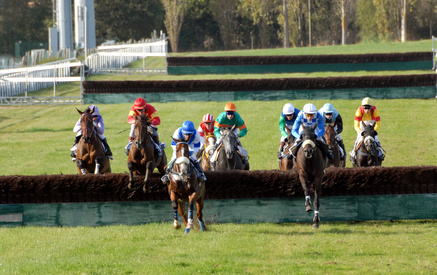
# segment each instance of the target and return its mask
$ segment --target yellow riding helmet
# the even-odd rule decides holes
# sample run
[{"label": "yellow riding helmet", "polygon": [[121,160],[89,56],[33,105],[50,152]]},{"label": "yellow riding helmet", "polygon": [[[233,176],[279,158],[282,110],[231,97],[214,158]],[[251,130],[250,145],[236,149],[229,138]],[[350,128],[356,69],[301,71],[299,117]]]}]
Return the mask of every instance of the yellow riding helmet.
[{"label": "yellow riding helmet", "polygon": [[374,106],[373,103],[372,99],[368,97],[367,97],[362,100],[362,104],[361,104],[362,106],[367,105]]},{"label": "yellow riding helmet", "polygon": [[226,111],[230,111],[234,112],[236,111],[236,107],[234,103],[227,103],[224,109]]}]

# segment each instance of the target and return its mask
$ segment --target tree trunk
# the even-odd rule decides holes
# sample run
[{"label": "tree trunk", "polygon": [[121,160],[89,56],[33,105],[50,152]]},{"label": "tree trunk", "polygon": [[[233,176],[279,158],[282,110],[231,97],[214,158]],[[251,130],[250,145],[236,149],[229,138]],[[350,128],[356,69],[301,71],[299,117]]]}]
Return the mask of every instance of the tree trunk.
[{"label": "tree trunk", "polygon": [[287,4],[287,0],[283,0],[283,7],[284,25],[284,42],[283,44],[284,48],[289,48],[290,44],[289,33],[289,28],[288,15]]},{"label": "tree trunk", "polygon": [[402,5],[401,12],[401,41],[404,42],[406,41],[406,12],[407,8],[406,7],[407,3],[406,0],[402,0],[401,5]]}]

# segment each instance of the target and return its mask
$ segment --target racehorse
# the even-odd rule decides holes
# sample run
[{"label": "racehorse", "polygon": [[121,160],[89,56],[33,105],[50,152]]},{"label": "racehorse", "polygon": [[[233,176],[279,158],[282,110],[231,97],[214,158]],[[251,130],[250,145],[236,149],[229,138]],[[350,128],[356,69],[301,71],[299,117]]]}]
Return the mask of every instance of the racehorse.
[{"label": "racehorse", "polygon": [[97,174],[111,173],[110,158],[106,156],[104,148],[101,141],[98,137],[95,129],[93,123],[92,115],[94,111],[94,108],[90,110],[88,109],[83,112],[75,108],[81,116],[80,121],[81,125],[82,137],[78,144],[76,158],[76,166],[80,174],[92,173]]},{"label": "racehorse", "polygon": [[368,125],[363,122],[361,122],[362,129],[365,129],[361,132],[362,137],[360,141],[354,150],[356,150],[354,167],[382,166],[378,158],[379,150],[376,145],[375,138],[377,133],[374,129],[374,125],[369,123]]},{"label": "racehorse", "polygon": [[295,161],[293,155],[292,155],[290,150],[294,144],[295,138],[291,133],[287,131],[288,135],[286,146],[284,146],[284,150],[283,151],[284,157],[281,158],[279,162],[279,168],[283,171],[291,170],[296,167],[295,166]]},{"label": "racehorse", "polygon": [[149,182],[154,169],[157,167],[162,176],[165,172],[165,167],[167,163],[167,159],[164,150],[162,150],[162,156],[158,156],[155,150],[155,144],[147,128],[152,124],[147,116],[142,115],[135,118],[134,140],[128,156],[127,164],[129,171],[129,181],[128,188],[132,190],[135,188],[135,182],[134,175],[145,175],[143,188],[143,192],[147,192],[147,185]]},{"label": "racehorse", "polygon": [[215,149],[216,137],[213,135],[207,135],[209,136],[205,136],[205,140],[204,149],[201,156],[200,164],[203,171],[210,171],[211,169],[210,158],[212,155]]},{"label": "racehorse", "polygon": [[337,167],[345,167],[345,160],[341,160],[341,152],[339,148],[339,146],[336,139],[336,133],[334,129],[335,125],[335,123],[330,123],[332,124],[326,124],[325,127],[325,133],[324,137],[328,146],[328,147],[332,152],[334,156],[334,158],[329,160],[328,161],[326,166],[328,167],[332,166]]},{"label": "racehorse", "polygon": [[305,196],[306,213],[312,211],[310,193],[310,183],[314,184],[314,204],[315,208],[312,228],[318,228],[320,220],[319,217],[319,197],[321,194],[321,186],[324,173],[325,163],[325,158],[321,150],[317,147],[315,142],[316,138],[314,131],[315,127],[304,127],[302,137],[302,144],[299,148],[296,155],[296,162],[300,181],[304,190]]},{"label": "racehorse", "polygon": [[[201,231],[205,231],[206,229],[203,219],[204,198],[206,191],[205,183],[198,180],[197,172],[189,158],[189,149],[187,141],[183,140],[179,140],[172,138],[176,145],[176,160],[174,165],[169,174],[170,181],[167,186],[174,212],[174,228],[178,229],[181,225],[178,220],[178,211],[183,218],[185,226],[185,233],[189,233],[193,226],[193,213],[194,203],[196,203],[198,221]],[[188,215],[185,206],[185,202],[188,202]]]},{"label": "racehorse", "polygon": [[222,137],[222,144],[215,150],[218,150],[215,165],[213,168],[214,171],[245,170],[249,170],[249,163],[243,164],[241,155],[238,152],[238,138],[234,132],[236,125],[235,125],[230,129],[225,128],[221,129]]}]

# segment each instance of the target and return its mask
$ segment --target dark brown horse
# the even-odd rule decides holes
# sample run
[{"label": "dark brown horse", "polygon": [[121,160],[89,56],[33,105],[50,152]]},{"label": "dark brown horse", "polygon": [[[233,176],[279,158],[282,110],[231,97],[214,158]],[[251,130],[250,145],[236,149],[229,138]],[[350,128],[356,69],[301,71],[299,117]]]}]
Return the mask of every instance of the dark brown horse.
[{"label": "dark brown horse", "polygon": [[134,175],[145,175],[143,188],[143,192],[147,192],[147,185],[156,166],[161,174],[162,176],[165,172],[165,167],[167,163],[167,159],[164,150],[162,150],[162,156],[157,156],[155,150],[155,145],[151,136],[147,129],[151,124],[147,116],[142,115],[135,117],[134,141],[128,155],[127,165],[129,170],[129,189],[135,189]]},{"label": "dark brown horse", "polygon": [[[199,180],[198,179],[196,170],[189,158],[189,149],[187,141],[183,140],[177,140],[172,138],[176,145],[176,158],[174,166],[169,173],[170,183],[168,183],[168,190],[174,211],[174,228],[178,229],[181,225],[178,220],[178,211],[183,218],[185,226],[185,233],[189,233],[193,226],[193,215],[194,203],[196,203],[198,221],[201,231],[205,231],[206,229],[203,219],[204,198],[206,191],[205,183]],[[188,214],[185,207],[185,206],[186,201],[188,204]]]},{"label": "dark brown horse", "polygon": [[336,167],[345,167],[345,160],[341,160],[341,152],[338,144],[336,139],[335,124],[336,123],[331,123],[333,124],[326,124],[325,127],[325,133],[324,137],[328,146],[328,147],[332,152],[334,156],[334,158],[329,160],[328,158],[327,167],[333,166]]},{"label": "dark brown horse", "polygon": [[83,112],[75,108],[81,116],[80,121],[81,125],[82,137],[78,143],[76,159],[76,166],[80,174],[92,173],[97,174],[111,173],[110,158],[106,156],[104,148],[101,141],[98,137],[95,129],[93,123],[92,115],[94,111],[94,108],[90,110],[88,109]]},{"label": "dark brown horse", "polygon": [[362,137],[356,148],[354,148],[355,152],[355,163],[352,165],[355,167],[381,166],[381,162],[378,158],[379,150],[377,147],[375,140],[377,133],[374,129],[374,124],[366,124],[361,122],[362,129],[365,129],[361,132]]},{"label": "dark brown horse", "polygon": [[313,127],[307,127],[303,129],[302,140],[302,144],[297,152],[296,160],[300,181],[304,190],[305,196],[306,213],[312,211],[310,193],[310,184],[314,184],[314,202],[315,210],[312,228],[319,228],[319,205],[320,207],[319,197],[321,194],[321,186],[324,173],[325,163],[325,159],[321,150],[317,147],[315,141],[316,137]]},{"label": "dark brown horse", "polygon": [[204,149],[202,152],[200,163],[201,167],[203,170],[204,171],[210,171],[211,169],[210,159],[215,149],[216,137],[213,135],[207,135],[209,136],[205,136],[205,140]]},{"label": "dark brown horse", "polygon": [[294,143],[295,139],[295,137],[288,131],[287,130],[288,136],[287,141],[283,151],[284,157],[281,158],[279,162],[279,168],[283,171],[291,170],[296,167],[295,166],[295,160],[292,154],[291,153],[291,149]]},{"label": "dark brown horse", "polygon": [[215,171],[244,170],[249,170],[249,163],[243,164],[242,158],[238,151],[238,142],[239,144],[238,138],[234,132],[236,125],[235,125],[230,129],[222,129],[221,131],[222,135],[221,140],[222,138],[222,144],[216,149],[218,150],[217,154],[217,158],[215,163],[215,167],[213,167],[214,172]]}]

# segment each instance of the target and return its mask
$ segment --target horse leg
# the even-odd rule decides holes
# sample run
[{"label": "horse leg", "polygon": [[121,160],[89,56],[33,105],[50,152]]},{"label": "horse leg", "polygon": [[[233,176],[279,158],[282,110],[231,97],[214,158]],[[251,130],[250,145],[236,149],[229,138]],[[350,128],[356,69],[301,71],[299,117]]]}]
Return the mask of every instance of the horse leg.
[{"label": "horse leg", "polygon": [[197,192],[195,192],[189,196],[188,216],[188,220],[186,226],[185,233],[189,233],[190,231],[193,227],[193,214],[194,204],[197,200]]},{"label": "horse leg", "polygon": [[98,156],[96,159],[96,163],[95,170],[94,174],[99,174],[100,172],[100,167],[103,167],[104,162],[104,158],[106,158],[102,156]]},{"label": "horse leg", "polygon": [[135,163],[133,161],[129,161],[127,165],[129,170],[129,182],[128,187],[130,190],[134,190],[135,188],[134,173],[135,167]]},{"label": "horse leg", "polygon": [[199,198],[196,203],[197,209],[197,215],[200,228],[201,231],[206,231],[206,228],[203,219],[203,214],[204,202],[203,197],[201,198]]},{"label": "horse leg", "polygon": [[82,159],[76,159],[76,164],[79,169],[79,170],[81,173],[82,174],[87,174],[87,172],[84,167],[84,163]]},{"label": "horse leg", "polygon": [[147,184],[149,183],[151,175],[153,172],[154,166],[152,161],[151,161],[147,163],[146,167],[145,180],[144,178],[143,192],[146,193],[147,191]]},{"label": "horse leg", "polygon": [[315,207],[314,216],[312,228],[319,228],[319,224],[320,220],[319,215],[319,210],[320,204],[319,199],[321,192],[321,190],[322,178],[316,178],[314,182],[315,184],[314,205]]},{"label": "horse leg", "polygon": [[304,211],[309,212],[314,210],[312,208],[311,205],[310,190],[308,186],[308,182],[303,175],[298,176],[300,177],[301,184],[304,190],[305,198],[305,202],[306,210]]},{"label": "horse leg", "polygon": [[172,206],[174,211],[174,221],[173,225],[175,229],[179,229],[181,226],[180,222],[178,220],[178,204],[176,196],[174,191],[171,191],[170,195],[171,201]]}]

